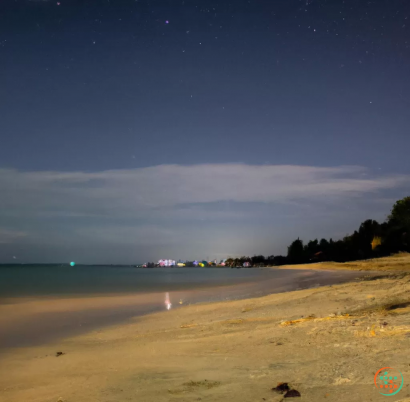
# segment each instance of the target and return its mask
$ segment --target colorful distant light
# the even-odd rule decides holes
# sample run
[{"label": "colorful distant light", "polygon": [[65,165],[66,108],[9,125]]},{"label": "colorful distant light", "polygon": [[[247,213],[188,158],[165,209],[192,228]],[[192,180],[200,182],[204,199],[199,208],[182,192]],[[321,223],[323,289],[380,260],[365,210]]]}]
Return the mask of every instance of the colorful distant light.
[{"label": "colorful distant light", "polygon": [[71,267],[75,266],[75,262],[70,262],[70,266],[73,266]]}]

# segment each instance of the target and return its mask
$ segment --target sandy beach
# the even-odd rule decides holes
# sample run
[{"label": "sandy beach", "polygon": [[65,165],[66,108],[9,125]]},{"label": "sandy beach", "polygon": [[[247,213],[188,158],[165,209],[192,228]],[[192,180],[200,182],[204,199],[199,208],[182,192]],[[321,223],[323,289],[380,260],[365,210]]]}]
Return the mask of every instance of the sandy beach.
[{"label": "sandy beach", "polygon": [[[253,299],[193,305],[136,318],[125,323],[39,346],[14,349],[2,355],[0,365],[0,400],[6,402],[30,401],[34,402],[149,401],[281,401],[285,396],[271,390],[281,382],[286,382],[302,396],[295,400],[308,401],[382,401],[386,399],[374,385],[373,378],[376,372],[383,367],[389,366],[400,370],[404,378],[404,386],[398,394],[387,399],[393,401],[406,401],[410,396],[410,360],[408,351],[410,344],[410,259],[407,255],[339,265],[339,269],[394,271],[383,276],[343,284],[270,295]],[[334,265],[322,263],[318,269],[331,269]],[[311,263],[304,268],[313,269]],[[64,353],[57,357],[56,352]]]}]

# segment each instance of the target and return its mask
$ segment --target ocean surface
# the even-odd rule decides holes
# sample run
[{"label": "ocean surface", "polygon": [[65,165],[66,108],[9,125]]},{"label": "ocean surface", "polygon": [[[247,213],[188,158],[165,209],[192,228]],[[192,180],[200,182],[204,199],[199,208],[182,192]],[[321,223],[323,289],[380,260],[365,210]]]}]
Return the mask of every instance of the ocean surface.
[{"label": "ocean surface", "polygon": [[169,298],[172,310],[188,304],[258,297],[269,294],[347,282],[369,273],[349,271],[329,271],[289,270],[266,268],[163,268],[147,269],[119,266],[104,266],[18,265],[2,265],[0,269],[0,352],[9,348],[42,344],[126,321],[135,317],[168,309],[166,302]]},{"label": "ocean surface", "polygon": [[[329,274],[324,275],[319,272],[312,272],[308,275],[303,271],[250,268],[233,269],[229,268],[162,268],[148,269],[119,266],[83,266],[77,265],[73,267],[57,265],[1,265],[0,270],[0,303],[2,298],[17,297],[46,296],[77,296],[93,294],[130,294],[144,292],[167,292],[196,289],[219,286],[235,285],[247,283],[258,283],[263,287],[267,280],[272,287],[288,284],[293,284],[292,288],[305,285],[307,277],[310,286],[312,281],[328,278]],[[340,271],[330,276],[335,278],[340,277]]]}]

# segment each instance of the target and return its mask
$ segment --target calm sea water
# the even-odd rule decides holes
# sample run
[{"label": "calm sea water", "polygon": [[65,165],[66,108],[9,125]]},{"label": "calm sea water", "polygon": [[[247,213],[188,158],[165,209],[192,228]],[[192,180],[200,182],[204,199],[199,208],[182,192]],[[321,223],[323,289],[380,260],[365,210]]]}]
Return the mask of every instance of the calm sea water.
[{"label": "calm sea water", "polygon": [[172,291],[258,282],[262,284],[266,281],[276,280],[280,281],[286,278],[297,278],[297,271],[291,271],[253,268],[249,269],[209,268],[166,268],[146,269],[118,266],[76,266],[72,267],[57,265],[2,265],[0,269],[0,297],[51,296],[100,294],[111,293],[168,292]]}]

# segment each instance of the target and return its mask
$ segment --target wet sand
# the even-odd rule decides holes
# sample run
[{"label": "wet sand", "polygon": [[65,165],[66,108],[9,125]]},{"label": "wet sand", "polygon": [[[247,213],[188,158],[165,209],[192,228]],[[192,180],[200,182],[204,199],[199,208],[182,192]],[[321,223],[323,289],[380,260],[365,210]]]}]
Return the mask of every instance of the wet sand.
[{"label": "wet sand", "polygon": [[[123,324],[92,331],[82,335],[49,342],[45,345],[11,349],[2,355],[0,366],[0,401],[11,402],[30,400],[31,402],[72,401],[88,402],[145,401],[280,401],[284,397],[271,390],[279,382],[287,382],[301,393],[300,401],[382,401],[387,400],[373,384],[373,377],[380,368],[390,366],[399,369],[403,374],[405,383],[399,394],[389,397],[391,401],[407,400],[410,395],[410,361],[407,352],[410,346],[410,275],[399,273],[386,278],[360,281],[275,294],[251,299],[189,305],[132,319]],[[56,351],[65,352],[62,356],[56,357]]]}]

